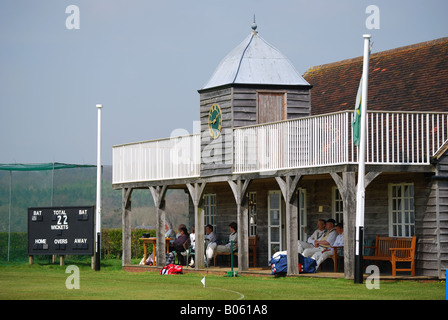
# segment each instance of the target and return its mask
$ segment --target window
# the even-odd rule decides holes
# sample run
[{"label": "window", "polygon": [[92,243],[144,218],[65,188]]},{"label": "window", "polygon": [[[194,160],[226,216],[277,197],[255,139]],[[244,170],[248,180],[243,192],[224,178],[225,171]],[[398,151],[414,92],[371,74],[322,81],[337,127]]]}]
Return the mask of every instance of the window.
[{"label": "window", "polygon": [[203,200],[204,221],[204,225],[205,225],[209,224],[213,226],[215,234],[216,232],[216,194],[205,194]]},{"label": "window", "polygon": [[248,210],[249,216],[249,236],[255,236],[257,233],[257,212],[256,207],[257,201],[256,192],[249,192]]},{"label": "window", "polygon": [[402,183],[400,184],[389,184],[389,232],[390,236],[403,237],[409,237],[413,236],[415,232],[414,197],[414,187],[413,183]]},{"label": "window", "polygon": [[343,221],[343,203],[341,195],[337,187],[333,187],[332,192],[332,203],[333,219],[338,223]]}]

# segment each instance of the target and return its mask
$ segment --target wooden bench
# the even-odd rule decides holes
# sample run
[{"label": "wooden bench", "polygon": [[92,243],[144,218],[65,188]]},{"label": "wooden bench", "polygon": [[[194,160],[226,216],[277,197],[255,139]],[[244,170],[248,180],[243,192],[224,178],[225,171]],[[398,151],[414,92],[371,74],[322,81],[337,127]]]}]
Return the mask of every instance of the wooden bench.
[{"label": "wooden bench", "polygon": [[[249,266],[252,261],[253,267],[257,267],[257,249],[258,235],[255,236],[252,236],[248,237],[249,251]],[[214,256],[214,265],[216,268],[217,262],[217,256],[221,255],[226,256],[230,256],[230,252],[219,252],[215,251]],[[234,255],[238,256],[238,251],[236,251],[235,253],[234,251]]]},{"label": "wooden bench", "polygon": [[[410,237],[384,237],[377,235],[375,245],[374,247],[365,247],[368,248],[374,248],[376,253],[372,256],[364,256],[363,260],[384,261],[390,261],[392,265],[392,275],[395,276],[397,271],[410,271],[412,276],[415,276],[415,258],[416,236]],[[410,262],[410,268],[403,268],[397,269],[396,262]]]}]

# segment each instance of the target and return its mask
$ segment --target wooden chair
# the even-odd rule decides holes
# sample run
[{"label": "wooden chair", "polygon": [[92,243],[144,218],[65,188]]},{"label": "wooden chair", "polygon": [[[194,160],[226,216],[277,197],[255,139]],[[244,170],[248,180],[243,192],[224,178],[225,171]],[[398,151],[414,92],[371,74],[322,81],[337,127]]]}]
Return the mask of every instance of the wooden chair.
[{"label": "wooden chair", "polygon": [[249,243],[249,266],[252,261],[252,263],[253,267],[257,267],[257,249],[258,239],[258,235],[253,236],[249,237],[248,241]]},{"label": "wooden chair", "polygon": [[[257,253],[258,235],[254,235],[256,236],[252,236],[248,237],[249,251],[249,266],[252,261],[253,267],[257,267]],[[230,256],[230,252],[219,252],[215,251],[214,256],[214,265],[216,268],[217,262],[217,256]],[[238,251],[233,252],[235,256],[238,256]]]}]

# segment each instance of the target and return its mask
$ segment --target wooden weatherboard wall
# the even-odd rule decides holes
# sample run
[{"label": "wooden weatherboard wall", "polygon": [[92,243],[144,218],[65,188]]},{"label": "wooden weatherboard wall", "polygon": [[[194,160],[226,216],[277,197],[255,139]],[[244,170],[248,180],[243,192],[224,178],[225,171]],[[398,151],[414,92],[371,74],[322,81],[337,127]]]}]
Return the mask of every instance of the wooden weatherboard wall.
[{"label": "wooden weatherboard wall", "polygon": [[[310,115],[310,87],[298,87],[280,88],[277,86],[242,86],[234,85],[232,86],[200,91],[201,150],[201,176],[206,177],[216,175],[223,175],[232,174],[233,168],[233,128],[238,127],[258,124],[259,116],[259,95],[272,93],[273,95],[283,94],[284,96],[286,114],[282,119],[291,119],[298,118]],[[222,126],[221,135],[214,140],[210,135],[208,124],[209,110],[214,103],[220,106],[222,114]]]},{"label": "wooden weatherboard wall", "polygon": [[233,106],[233,127],[238,127],[258,124],[258,93],[271,93],[276,94],[283,93],[286,97],[286,113],[287,119],[291,119],[298,118],[310,115],[310,92],[308,88],[280,89],[254,88],[242,87],[234,87],[232,96]]},{"label": "wooden weatherboard wall", "polygon": [[431,209],[434,216],[434,222],[436,234],[436,240],[435,247],[431,250],[436,252],[436,263],[433,263],[434,269],[438,271],[437,277],[446,279],[446,269],[448,269],[448,151],[445,151],[439,159],[436,165],[436,174],[434,177],[431,190],[431,195],[435,198],[430,202],[435,204]]},{"label": "wooden weatherboard wall", "polygon": [[[231,174],[233,167],[233,154],[232,109],[232,87],[204,92],[200,94],[200,111],[201,133],[201,177],[205,177],[215,175]],[[222,113],[222,128],[220,136],[215,139],[212,138],[209,131],[208,120],[210,108],[214,104],[218,104]]]}]

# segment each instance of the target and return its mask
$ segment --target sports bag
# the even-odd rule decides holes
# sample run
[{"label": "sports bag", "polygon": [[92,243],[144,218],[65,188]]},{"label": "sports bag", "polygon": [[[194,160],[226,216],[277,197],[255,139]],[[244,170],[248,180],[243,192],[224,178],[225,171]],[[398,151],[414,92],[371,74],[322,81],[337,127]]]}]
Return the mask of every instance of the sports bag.
[{"label": "sports bag", "polygon": [[315,273],[316,271],[316,260],[315,260],[310,257],[305,257],[301,254],[299,252],[299,267],[300,273]]},{"label": "sports bag", "polygon": [[[287,251],[282,251],[274,254],[271,258],[269,263],[271,267],[271,275],[287,274]],[[298,258],[298,262],[299,273],[316,273],[316,261],[310,257],[304,257],[300,252]]]},{"label": "sports bag", "polygon": [[180,274],[182,274],[182,265],[169,264],[169,265],[164,266],[160,271],[160,275]]},{"label": "sports bag", "polygon": [[282,274],[287,273],[287,258],[286,251],[276,252],[272,257],[269,263],[271,267],[271,274],[274,275]]}]

